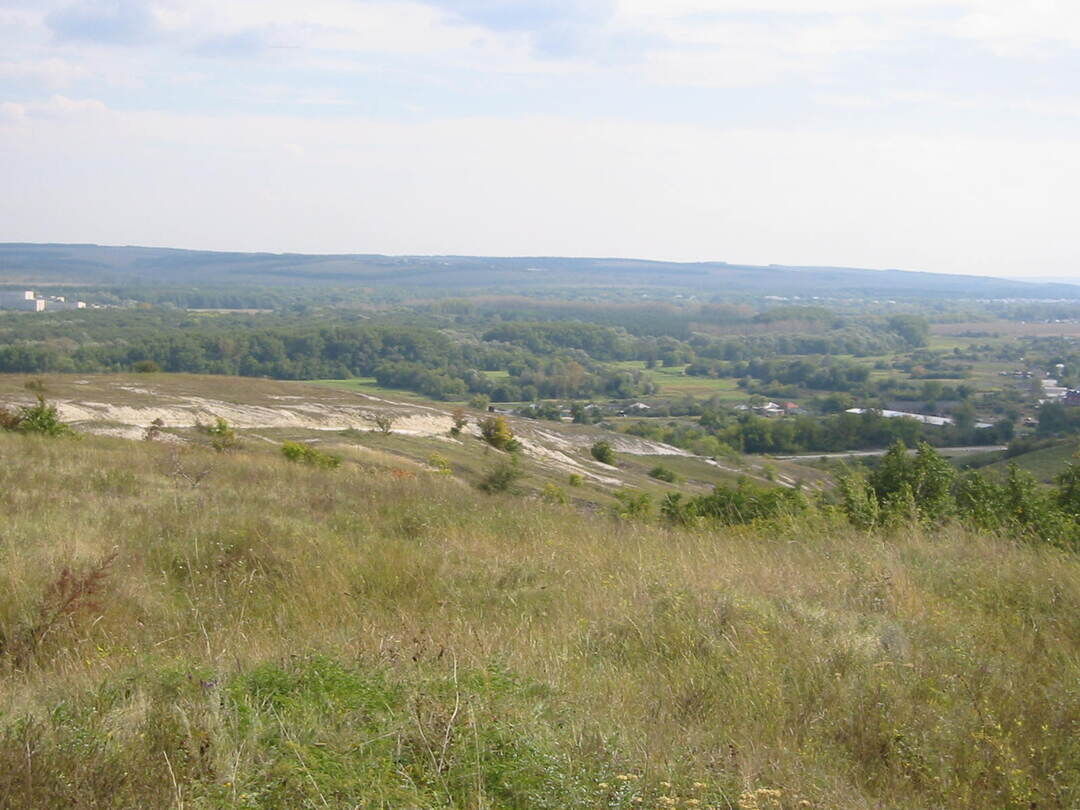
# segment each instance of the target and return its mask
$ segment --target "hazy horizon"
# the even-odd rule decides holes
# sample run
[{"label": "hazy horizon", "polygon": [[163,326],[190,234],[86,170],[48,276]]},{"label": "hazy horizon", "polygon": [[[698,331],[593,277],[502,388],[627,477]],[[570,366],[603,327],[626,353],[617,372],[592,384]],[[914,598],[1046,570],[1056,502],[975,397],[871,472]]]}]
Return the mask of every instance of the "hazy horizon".
[{"label": "hazy horizon", "polygon": [[411,255],[580,256],[909,270],[1013,278],[1080,278],[1080,246],[1072,235],[1072,197],[1080,182],[1080,152],[1075,143],[1080,97],[1072,78],[1080,60],[1080,7],[1052,0],[1021,8],[1004,0],[556,0],[313,0],[300,6],[271,0],[0,0],[0,157],[7,194],[0,201],[0,241],[149,245],[208,250]]}]

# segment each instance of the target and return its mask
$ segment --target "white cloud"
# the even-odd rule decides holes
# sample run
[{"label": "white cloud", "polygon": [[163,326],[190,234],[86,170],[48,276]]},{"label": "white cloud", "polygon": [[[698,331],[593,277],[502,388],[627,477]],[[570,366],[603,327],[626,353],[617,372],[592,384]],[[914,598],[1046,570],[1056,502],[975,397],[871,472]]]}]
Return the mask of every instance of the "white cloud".
[{"label": "white cloud", "polygon": [[0,102],[0,121],[18,122],[24,119],[26,114],[26,110],[24,106],[20,104],[12,102]]},{"label": "white cloud", "polygon": [[0,61],[0,78],[34,81],[50,87],[62,87],[89,76],[89,71],[84,67],[59,58],[48,58],[46,59],[19,61]]},{"label": "white cloud", "polygon": [[90,116],[100,116],[107,112],[106,104],[96,99],[75,99],[57,94],[47,99],[25,103],[3,102],[2,108],[5,112],[5,118],[10,121],[22,121],[32,119],[61,119],[84,118]]},{"label": "white cloud", "polygon": [[966,13],[951,29],[955,36],[975,41],[1004,54],[1011,55],[1037,56],[1039,46],[1049,43],[1057,43],[1072,46],[1080,45],[1080,5],[1072,0],[1029,0],[1021,4],[1010,0],[984,0],[970,3]]}]

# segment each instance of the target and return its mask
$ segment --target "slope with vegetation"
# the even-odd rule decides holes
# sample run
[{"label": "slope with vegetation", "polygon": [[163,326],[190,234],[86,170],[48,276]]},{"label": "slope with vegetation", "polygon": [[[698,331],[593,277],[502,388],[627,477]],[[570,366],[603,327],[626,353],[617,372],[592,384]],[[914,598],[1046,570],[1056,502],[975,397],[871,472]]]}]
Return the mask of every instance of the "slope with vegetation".
[{"label": "slope with vegetation", "polygon": [[951,521],[858,530],[836,509],[777,510],[734,528],[707,517],[678,526],[603,514],[466,487],[434,465],[427,471],[352,453],[334,463],[295,463],[273,442],[246,441],[240,448],[0,430],[0,777],[0,807],[448,807],[1065,808],[1080,804],[1080,560],[1071,550],[963,529]]}]

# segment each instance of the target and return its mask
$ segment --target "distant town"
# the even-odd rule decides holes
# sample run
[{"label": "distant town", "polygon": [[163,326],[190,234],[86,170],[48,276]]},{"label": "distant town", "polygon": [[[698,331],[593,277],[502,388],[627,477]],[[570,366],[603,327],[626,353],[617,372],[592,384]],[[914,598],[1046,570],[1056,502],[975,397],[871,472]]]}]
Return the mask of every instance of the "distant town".
[{"label": "distant town", "polygon": [[14,310],[35,312],[76,310],[87,308],[86,302],[80,301],[68,301],[64,296],[38,296],[31,290],[11,292],[0,292],[0,310]]}]

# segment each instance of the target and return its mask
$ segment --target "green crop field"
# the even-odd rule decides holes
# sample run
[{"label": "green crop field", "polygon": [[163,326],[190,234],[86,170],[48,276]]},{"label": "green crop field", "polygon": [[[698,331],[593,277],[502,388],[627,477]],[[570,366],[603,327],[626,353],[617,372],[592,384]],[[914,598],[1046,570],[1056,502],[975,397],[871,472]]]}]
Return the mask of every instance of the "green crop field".
[{"label": "green crop field", "polygon": [[736,380],[689,376],[684,373],[686,366],[660,367],[646,369],[644,361],[627,361],[613,364],[615,367],[640,371],[659,386],[659,393],[663,396],[672,396],[719,397],[724,400],[737,401],[745,400],[747,396],[737,385]]}]

